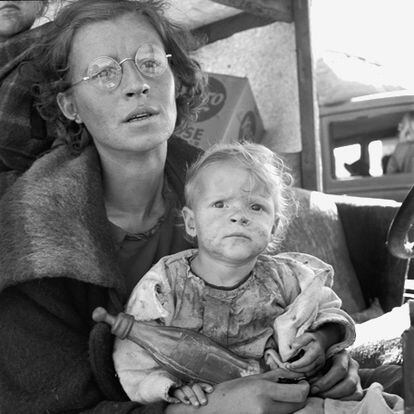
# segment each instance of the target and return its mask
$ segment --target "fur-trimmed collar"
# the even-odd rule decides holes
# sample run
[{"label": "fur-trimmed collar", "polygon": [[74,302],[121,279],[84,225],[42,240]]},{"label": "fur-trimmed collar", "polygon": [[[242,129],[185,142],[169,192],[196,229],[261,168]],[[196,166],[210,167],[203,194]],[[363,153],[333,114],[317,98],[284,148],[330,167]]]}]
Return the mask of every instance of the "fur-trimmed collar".
[{"label": "fur-trimmed collar", "polygon": [[115,259],[114,248],[110,235],[103,199],[100,167],[96,150],[91,146],[75,157],[70,154],[66,146],[60,146],[42,157],[24,174],[15,183],[2,198],[0,204],[0,234],[0,290],[12,284],[43,277],[68,277],[123,290],[122,281]]},{"label": "fur-trimmed collar", "polygon": [[[30,169],[19,178],[0,200],[0,291],[8,286],[30,280],[47,277],[68,277],[106,287],[114,288],[122,294],[125,290],[124,283],[115,258],[115,248],[112,240],[103,200],[101,171],[98,155],[94,147],[89,145],[79,156],[72,156],[66,146],[61,146],[54,149],[35,162]],[[168,177],[181,199],[186,163],[197,157],[198,151],[176,139],[171,139],[169,143],[166,171]]]}]

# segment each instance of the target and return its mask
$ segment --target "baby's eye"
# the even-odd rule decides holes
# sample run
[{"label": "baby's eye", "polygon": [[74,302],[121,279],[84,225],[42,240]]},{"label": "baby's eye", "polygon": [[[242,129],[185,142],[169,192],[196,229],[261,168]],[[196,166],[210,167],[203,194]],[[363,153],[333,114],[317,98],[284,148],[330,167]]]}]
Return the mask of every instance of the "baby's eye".
[{"label": "baby's eye", "polygon": [[217,202],[213,203],[213,207],[218,208],[222,208],[224,207],[224,203],[221,201],[215,201]]},{"label": "baby's eye", "polygon": [[262,211],[264,210],[262,206],[258,204],[252,204],[251,207],[252,210],[257,211]]}]

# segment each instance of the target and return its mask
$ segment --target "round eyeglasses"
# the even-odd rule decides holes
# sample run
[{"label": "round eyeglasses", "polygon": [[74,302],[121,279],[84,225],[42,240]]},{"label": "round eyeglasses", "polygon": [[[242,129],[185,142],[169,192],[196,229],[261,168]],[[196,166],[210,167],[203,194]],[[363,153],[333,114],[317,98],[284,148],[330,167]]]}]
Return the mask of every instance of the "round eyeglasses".
[{"label": "round eyeglasses", "polygon": [[138,49],[134,58],[126,58],[118,62],[113,58],[106,56],[100,56],[93,60],[89,65],[87,71],[87,75],[80,80],[70,85],[71,88],[87,80],[100,89],[105,91],[109,91],[118,87],[122,78],[122,64],[128,61],[133,61],[139,71],[143,76],[152,78],[161,76],[168,67],[168,59],[172,54],[167,54],[160,47],[150,44],[143,44]]}]

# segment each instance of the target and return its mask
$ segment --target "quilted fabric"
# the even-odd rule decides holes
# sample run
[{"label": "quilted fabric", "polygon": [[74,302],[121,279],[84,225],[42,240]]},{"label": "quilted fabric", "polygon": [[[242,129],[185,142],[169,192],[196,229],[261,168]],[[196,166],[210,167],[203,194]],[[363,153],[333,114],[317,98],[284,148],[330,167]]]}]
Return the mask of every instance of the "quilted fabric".
[{"label": "quilted fabric", "polygon": [[312,192],[300,189],[295,189],[297,199],[299,203],[297,216],[292,220],[280,249],[282,251],[294,251],[311,254],[332,265],[335,273],[333,289],[343,301],[343,309],[351,314],[365,309],[366,305],[357,275],[350,259],[342,225],[335,202],[330,197],[318,192]]}]

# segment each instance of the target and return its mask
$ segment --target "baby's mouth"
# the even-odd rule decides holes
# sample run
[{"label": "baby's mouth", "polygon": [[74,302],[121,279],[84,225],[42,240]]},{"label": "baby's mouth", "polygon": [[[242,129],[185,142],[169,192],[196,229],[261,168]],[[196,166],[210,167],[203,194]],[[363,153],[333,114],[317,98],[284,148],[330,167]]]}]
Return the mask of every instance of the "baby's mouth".
[{"label": "baby's mouth", "polygon": [[248,235],[241,233],[233,233],[225,237],[232,238],[242,238],[250,240],[250,237]]}]

